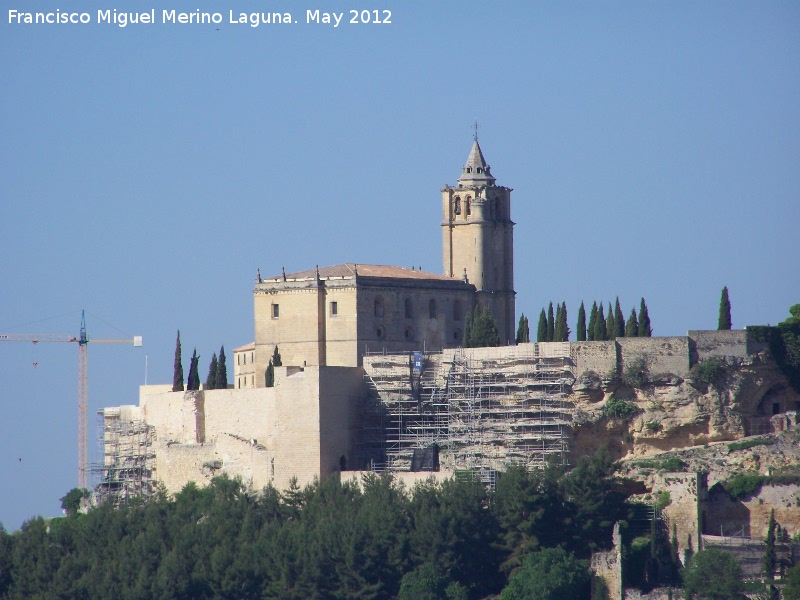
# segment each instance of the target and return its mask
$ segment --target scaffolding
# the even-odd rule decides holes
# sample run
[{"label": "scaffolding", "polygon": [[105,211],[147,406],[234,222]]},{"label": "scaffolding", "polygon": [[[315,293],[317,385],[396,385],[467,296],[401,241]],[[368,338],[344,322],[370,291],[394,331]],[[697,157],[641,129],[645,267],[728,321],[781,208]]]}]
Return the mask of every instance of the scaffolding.
[{"label": "scaffolding", "polygon": [[566,397],[573,380],[568,343],[548,343],[496,348],[454,349],[423,355],[421,371],[414,371],[411,354],[364,356],[365,377],[370,391],[363,408],[363,430],[359,438],[361,458],[366,468],[397,471],[410,470],[416,452],[435,446],[442,450],[442,467],[461,476],[476,476],[491,485],[495,474],[514,462],[533,470],[553,458],[560,464],[568,463],[568,443],[573,407]]},{"label": "scaffolding", "polygon": [[102,462],[91,469],[101,481],[94,487],[94,499],[97,504],[108,503],[115,507],[127,505],[134,498],[146,498],[154,494],[157,488],[155,475],[156,455],[153,445],[155,438],[155,428],[140,420],[123,418],[118,408],[106,408],[97,412],[98,420],[98,440]]}]

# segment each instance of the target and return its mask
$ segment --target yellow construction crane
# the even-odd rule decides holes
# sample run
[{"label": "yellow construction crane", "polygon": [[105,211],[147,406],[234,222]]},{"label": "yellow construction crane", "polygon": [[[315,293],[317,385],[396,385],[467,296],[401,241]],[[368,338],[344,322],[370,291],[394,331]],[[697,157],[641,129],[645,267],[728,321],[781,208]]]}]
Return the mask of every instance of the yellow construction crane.
[{"label": "yellow construction crane", "polygon": [[29,342],[36,344],[41,342],[74,343],[78,344],[79,351],[78,356],[78,488],[88,488],[88,463],[87,440],[88,418],[88,343],[133,343],[134,347],[142,347],[142,336],[135,336],[131,339],[88,339],[85,322],[85,311],[82,311],[81,326],[79,336],[54,334],[0,334],[0,341],[11,342]]}]

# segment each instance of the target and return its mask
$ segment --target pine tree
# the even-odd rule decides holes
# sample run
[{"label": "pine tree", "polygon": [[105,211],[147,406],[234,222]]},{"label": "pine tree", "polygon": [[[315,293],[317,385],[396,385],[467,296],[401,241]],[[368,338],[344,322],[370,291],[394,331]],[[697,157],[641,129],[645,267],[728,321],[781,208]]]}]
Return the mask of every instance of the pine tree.
[{"label": "pine tree", "polygon": [[577,341],[587,341],[586,320],[586,314],[584,305],[583,300],[579,308],[576,330],[576,337]]},{"label": "pine tree", "polygon": [[546,315],[544,307],[540,314],[537,331],[537,342],[543,342],[547,341],[547,320]]},{"label": "pine tree", "polygon": [[626,323],[622,312],[620,304],[619,297],[617,297],[614,312],[615,337],[625,337],[625,327]]},{"label": "pine tree", "polygon": [[195,347],[190,362],[190,367],[187,382],[187,390],[192,391],[199,390],[200,386],[200,380],[198,370],[199,357],[198,357]]},{"label": "pine tree", "polygon": [[652,333],[651,324],[645,300],[642,297],[640,307],[638,325],[638,331],[637,333],[638,337],[651,337]]},{"label": "pine tree", "polygon": [[178,329],[176,344],[174,359],[174,367],[172,392],[180,391],[184,391],[183,376],[184,378],[181,357],[181,349],[180,332]]},{"label": "pine tree", "polygon": [[493,316],[488,306],[478,313],[479,307],[476,307],[476,314],[473,319],[472,343],[474,347],[499,346],[499,334],[496,321]]},{"label": "pine tree", "polygon": [[637,314],[635,308],[632,308],[631,312],[625,327],[625,337],[638,337],[638,319]]},{"label": "pine tree", "polygon": [[594,339],[597,341],[602,341],[607,339],[607,335],[606,320],[604,313],[603,304],[601,302],[597,311],[596,320],[594,328]]},{"label": "pine tree", "polygon": [[598,310],[596,301],[593,301],[592,310],[591,308],[589,322],[587,328],[587,337],[588,341],[596,341],[595,332],[597,325]]},{"label": "pine tree", "polygon": [[529,326],[527,317],[522,313],[519,320],[518,328],[516,338],[516,344],[525,343],[530,342],[530,337]]},{"label": "pine tree", "polygon": [[205,390],[211,390],[215,389],[216,382],[216,378],[218,367],[217,355],[213,352],[211,361],[209,367],[208,373],[205,384]]},{"label": "pine tree", "polygon": [[606,318],[606,339],[611,340],[615,339],[616,326],[615,323],[614,315],[611,303],[609,301],[608,308],[608,314]]},{"label": "pine tree", "polygon": [[554,341],[554,336],[555,322],[553,304],[551,300],[548,307],[547,322],[547,336],[546,341],[550,342]]},{"label": "pine tree", "polygon": [[718,330],[732,330],[731,311],[731,306],[729,298],[729,293],[726,285],[722,290],[719,308]]},{"label": "pine tree", "polygon": [[217,372],[215,382],[215,389],[227,389],[228,385],[226,361],[224,346],[221,346],[218,358],[217,367]]}]

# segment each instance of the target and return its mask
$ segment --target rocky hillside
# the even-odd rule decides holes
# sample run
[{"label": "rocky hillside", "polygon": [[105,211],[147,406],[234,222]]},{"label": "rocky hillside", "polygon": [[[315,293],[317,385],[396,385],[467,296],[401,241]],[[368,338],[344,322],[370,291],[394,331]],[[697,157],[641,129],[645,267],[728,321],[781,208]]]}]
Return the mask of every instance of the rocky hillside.
[{"label": "rocky hillside", "polygon": [[684,455],[689,459],[714,464],[719,461],[737,460],[743,469],[759,471],[784,464],[784,455],[797,457],[784,442],[770,446],[770,451],[752,451],[730,456],[724,443],[755,435],[781,431],[795,426],[800,404],[800,395],[791,388],[785,375],[770,357],[768,351],[743,357],[707,360],[696,365],[685,379],[669,373],[649,373],[646,362],[628,366],[622,375],[601,377],[593,372],[582,373],[573,384],[571,398],[575,407],[572,447],[575,456],[593,453],[605,446],[616,458],[630,460],[644,457]]}]

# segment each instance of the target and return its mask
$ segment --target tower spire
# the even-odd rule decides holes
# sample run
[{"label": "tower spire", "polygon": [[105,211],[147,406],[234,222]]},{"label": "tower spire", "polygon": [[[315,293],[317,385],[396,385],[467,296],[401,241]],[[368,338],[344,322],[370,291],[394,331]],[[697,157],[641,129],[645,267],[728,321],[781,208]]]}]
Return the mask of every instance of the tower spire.
[{"label": "tower spire", "polygon": [[478,143],[478,123],[477,119],[475,119],[474,124],[474,132],[473,136],[474,142]]}]

